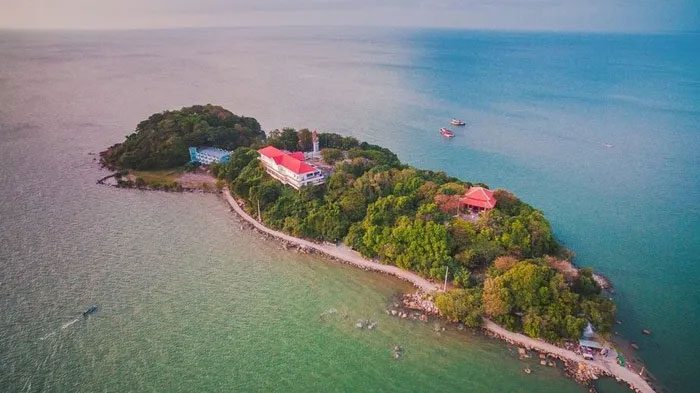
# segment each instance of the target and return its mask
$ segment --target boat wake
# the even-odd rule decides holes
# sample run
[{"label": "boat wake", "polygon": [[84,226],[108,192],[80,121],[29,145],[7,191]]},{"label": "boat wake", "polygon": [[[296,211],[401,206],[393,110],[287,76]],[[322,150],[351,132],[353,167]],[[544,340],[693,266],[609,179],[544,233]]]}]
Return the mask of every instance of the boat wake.
[{"label": "boat wake", "polygon": [[62,329],[67,329],[65,328],[69,327],[79,321],[79,318],[76,318],[73,320],[63,324],[62,327]]},{"label": "boat wake", "polygon": [[[61,330],[64,330],[78,322],[79,320],[88,318],[90,316],[98,312],[100,306],[94,305],[85,310],[82,314],[82,318],[78,317],[70,321],[65,323],[61,326]],[[40,341],[43,341],[57,333],[58,332],[54,331],[49,333],[44,336],[39,338]]]},{"label": "boat wake", "polygon": [[38,339],[41,341],[43,341],[50,337],[55,335],[57,333],[54,331],[52,332],[51,332],[40,338]]}]

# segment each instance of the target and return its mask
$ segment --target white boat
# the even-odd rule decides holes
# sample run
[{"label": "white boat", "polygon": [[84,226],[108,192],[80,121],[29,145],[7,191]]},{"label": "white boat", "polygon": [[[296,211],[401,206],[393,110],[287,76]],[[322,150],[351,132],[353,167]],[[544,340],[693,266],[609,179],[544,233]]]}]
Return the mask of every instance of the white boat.
[{"label": "white boat", "polygon": [[465,126],[466,124],[464,121],[459,119],[454,118],[449,122],[453,125],[458,126]]},{"label": "white boat", "polygon": [[442,136],[447,138],[451,138],[455,136],[454,132],[446,128],[440,128],[440,131],[439,131]]}]

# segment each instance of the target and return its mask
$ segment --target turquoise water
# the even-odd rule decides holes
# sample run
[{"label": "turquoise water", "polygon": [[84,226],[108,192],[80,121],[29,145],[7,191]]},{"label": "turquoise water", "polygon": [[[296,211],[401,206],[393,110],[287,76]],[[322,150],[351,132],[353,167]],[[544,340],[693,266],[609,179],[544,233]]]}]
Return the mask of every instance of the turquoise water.
[{"label": "turquoise water", "polygon": [[[538,368],[529,377],[505,345],[456,332],[433,333],[432,326],[389,319],[382,312],[392,295],[407,288],[403,283],[283,251],[239,228],[220,201],[210,196],[128,192],[93,185],[100,174],[90,154],[120,140],[143,118],[159,110],[209,101],[259,119],[266,130],[289,125],[347,133],[391,148],[406,162],[510,189],[547,213],[560,240],[576,251],[578,264],[595,267],[615,282],[621,334],[640,343],[640,356],[669,391],[694,391],[694,349],[700,346],[697,284],[700,183],[698,172],[700,77],[698,36],[569,35],[393,30],[210,29],[143,32],[0,33],[0,151],[3,192],[0,196],[0,240],[2,323],[0,327],[0,383],[12,391],[31,390],[359,390],[582,391],[555,370]],[[436,131],[455,115],[469,123],[452,141],[441,140]],[[97,316],[62,329],[84,306],[97,302],[103,307]],[[354,320],[370,316],[380,319],[380,329],[368,335],[354,329]],[[388,350],[398,342],[408,354],[398,363],[390,359]],[[319,316],[333,307],[348,317],[323,319]],[[654,330],[651,337],[640,336],[642,327]]]}]

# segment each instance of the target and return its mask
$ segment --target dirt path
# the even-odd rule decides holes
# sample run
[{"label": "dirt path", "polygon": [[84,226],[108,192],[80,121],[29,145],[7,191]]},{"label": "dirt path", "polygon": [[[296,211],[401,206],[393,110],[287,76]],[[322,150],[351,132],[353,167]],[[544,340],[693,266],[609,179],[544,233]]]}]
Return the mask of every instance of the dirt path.
[{"label": "dirt path", "polygon": [[[245,212],[231,195],[228,189],[224,189],[223,194],[227,202],[239,216],[259,230],[263,232],[296,245],[315,250],[361,268],[386,273],[410,282],[419,289],[427,293],[437,292],[441,290],[440,286],[416,274],[391,265],[385,265],[366,259],[356,252],[345,246],[338,246],[331,244],[318,244],[307,240],[294,237],[266,227]],[[552,354],[564,359],[598,369],[607,374],[626,382],[636,391],[646,393],[653,393],[654,391],[648,383],[638,374],[617,364],[614,356],[592,360],[588,360],[574,352],[521,334],[509,331],[488,319],[484,318],[483,328],[508,341],[521,346]]]},{"label": "dirt path", "polygon": [[484,328],[502,338],[512,342],[520,346],[555,355],[558,357],[601,370],[605,373],[626,382],[636,391],[646,393],[653,393],[654,391],[648,383],[639,375],[635,372],[617,364],[615,356],[609,356],[605,358],[598,358],[594,360],[588,360],[574,352],[518,333],[512,332],[504,328],[490,320],[484,319]]},{"label": "dirt path", "polygon": [[435,292],[439,290],[439,286],[416,274],[391,265],[386,265],[366,259],[355,251],[345,246],[338,246],[326,243],[322,244],[315,243],[304,239],[297,238],[275,230],[266,227],[246,213],[238,204],[227,189],[224,189],[223,194],[230,206],[245,220],[254,226],[259,230],[286,241],[293,244],[312,249],[364,269],[386,273],[397,277],[411,283],[419,289],[427,293]]}]

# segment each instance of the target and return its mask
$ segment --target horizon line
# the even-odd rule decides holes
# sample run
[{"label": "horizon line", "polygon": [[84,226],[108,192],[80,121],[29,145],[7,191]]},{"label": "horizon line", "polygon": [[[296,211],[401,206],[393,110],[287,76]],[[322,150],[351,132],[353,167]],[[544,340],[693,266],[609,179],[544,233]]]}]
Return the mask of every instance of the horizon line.
[{"label": "horizon line", "polygon": [[414,26],[398,25],[357,24],[337,25],[305,24],[291,24],[277,25],[251,24],[249,25],[227,25],[193,26],[151,27],[111,27],[107,28],[87,27],[12,27],[0,26],[0,31],[25,32],[128,32],[151,31],[186,30],[229,29],[293,28],[372,28],[381,29],[450,30],[482,32],[525,33],[549,33],[572,34],[600,34],[623,35],[660,35],[683,34],[699,34],[700,30],[645,30],[581,29],[501,28],[494,28],[459,26],[419,25]]}]

